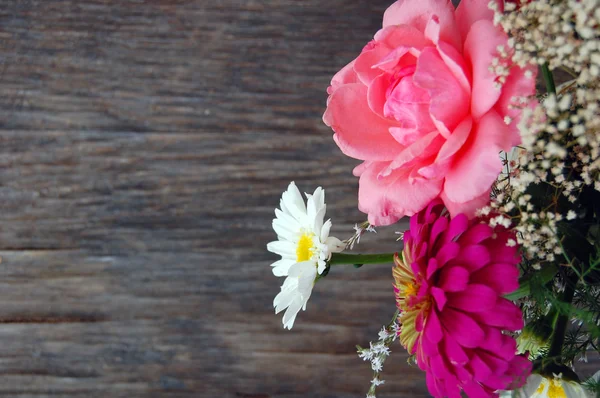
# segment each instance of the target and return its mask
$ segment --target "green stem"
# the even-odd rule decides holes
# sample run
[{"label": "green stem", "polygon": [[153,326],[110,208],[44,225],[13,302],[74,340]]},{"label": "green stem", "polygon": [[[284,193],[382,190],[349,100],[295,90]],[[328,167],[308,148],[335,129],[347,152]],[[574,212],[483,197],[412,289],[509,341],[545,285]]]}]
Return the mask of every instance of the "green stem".
[{"label": "green stem", "polygon": [[554,80],[552,72],[549,69],[548,63],[544,63],[541,67],[542,72],[545,83],[547,90],[548,93],[556,94],[556,89]]},{"label": "green stem", "polygon": [[369,264],[392,263],[393,261],[394,253],[368,254],[357,254],[337,253],[333,253],[331,259],[329,262],[330,266],[343,264],[358,265]]},{"label": "green stem", "polygon": [[[561,357],[562,349],[565,339],[565,335],[567,330],[570,313],[559,314],[554,325],[554,331],[551,340],[550,346],[547,357],[550,358]],[[566,286],[561,301],[570,305],[573,299],[577,282],[577,275],[573,274],[565,281]]]}]

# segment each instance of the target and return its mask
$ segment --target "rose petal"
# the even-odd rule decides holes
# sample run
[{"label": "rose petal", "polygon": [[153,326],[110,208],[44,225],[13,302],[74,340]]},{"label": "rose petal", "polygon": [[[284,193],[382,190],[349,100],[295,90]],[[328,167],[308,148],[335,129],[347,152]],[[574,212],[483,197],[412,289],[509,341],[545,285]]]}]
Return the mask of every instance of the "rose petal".
[{"label": "rose petal", "polygon": [[382,171],[389,165],[385,162],[373,162],[361,173],[359,184],[359,209],[369,215],[369,222],[374,225],[389,225],[405,215],[411,215],[421,210],[433,199],[439,194],[441,187],[441,181],[420,179],[409,183],[409,176],[402,171],[396,170],[386,177],[379,177]]},{"label": "rose petal", "polygon": [[384,108],[387,100],[386,95],[386,91],[390,83],[390,77],[386,74],[381,74],[374,79],[368,87],[367,96],[368,104],[370,109],[381,118],[387,118],[384,114]]},{"label": "rose petal", "polygon": [[[467,38],[468,33],[472,25],[479,20],[493,21],[494,14],[493,10],[489,8],[489,2],[477,0],[461,0],[461,1],[456,9],[455,16],[458,28],[463,41]],[[501,7],[500,3],[499,7]]]},{"label": "rose petal", "polygon": [[485,192],[481,195],[471,200],[461,203],[452,201],[448,197],[442,190],[440,196],[449,212],[451,216],[455,216],[459,214],[465,214],[469,219],[473,219],[476,215],[478,210],[490,204],[490,196],[491,188]]},{"label": "rose petal", "polygon": [[454,19],[454,8],[451,2],[446,0],[423,0],[419,1],[399,0],[394,3],[385,11],[383,19],[383,28],[392,25],[409,25],[415,27],[421,32],[425,32],[426,25],[433,15],[437,16],[439,20],[440,30],[439,36],[441,40],[445,41],[455,46],[458,50],[462,50],[462,44],[460,39],[455,33],[457,28]]},{"label": "rose petal", "polygon": [[377,64],[393,50],[382,42],[372,41],[368,50],[364,50],[355,60],[354,69],[359,79],[365,86],[369,86],[375,78],[384,73],[381,69],[372,67]]},{"label": "rose petal", "polygon": [[436,47],[440,56],[457,81],[466,92],[471,92],[471,69],[467,67],[462,54],[459,53],[456,48],[441,40]]},{"label": "rose petal", "polygon": [[[529,66],[525,68],[521,68],[517,66],[513,66],[508,77],[502,88],[502,92],[498,101],[496,107],[501,116],[510,118],[509,130],[511,135],[510,146],[518,146],[521,142],[521,138],[517,128],[523,108],[534,106],[537,102],[533,96],[535,93],[535,85],[537,72],[537,68],[533,66]],[[528,103],[524,104],[518,102],[514,104],[514,98],[529,98]]]},{"label": "rose petal", "polygon": [[472,120],[468,115],[455,129],[442,145],[438,152],[434,163],[419,169],[419,173],[423,176],[427,178],[441,177],[445,176],[447,172],[454,155],[459,151],[466,141],[469,136],[472,126]]},{"label": "rose petal", "polygon": [[328,94],[332,94],[336,89],[345,84],[355,83],[359,82],[357,74],[354,70],[354,66],[355,60],[353,60],[344,67],[333,76],[330,87],[327,90]]},{"label": "rose petal", "polygon": [[394,126],[391,122],[378,116],[370,110],[367,101],[367,87],[358,83],[344,85],[336,90],[332,95],[327,109],[323,118],[324,122],[335,131],[334,139],[342,151],[347,155],[358,159],[379,161],[386,160],[392,160],[403,148],[389,133],[389,127]]},{"label": "rose petal", "polygon": [[[433,120],[441,134],[448,138],[451,132],[467,115],[470,98],[469,93],[463,89],[447,66],[444,62],[435,48],[429,47],[423,50],[417,61],[417,68],[413,76],[413,79],[416,85],[424,89],[428,90],[431,99],[430,106],[430,113]],[[452,103],[452,107],[447,105]]]},{"label": "rose petal", "polygon": [[498,153],[503,146],[503,142],[509,138],[506,125],[495,111],[490,111],[476,125],[465,144],[457,154],[445,178],[444,193],[451,202],[465,203],[479,197],[487,192],[502,170],[502,163]]},{"label": "rose petal", "polygon": [[410,170],[411,167],[421,163],[427,162],[441,146],[444,140],[437,131],[432,131],[432,132],[419,138],[416,142],[408,146],[403,150],[398,155],[380,175],[384,177],[390,175],[394,170],[402,168]]},{"label": "rose petal", "polygon": [[497,76],[494,72],[490,70],[493,60],[499,58],[498,47],[503,46],[508,50],[506,33],[498,26],[494,26],[493,22],[488,20],[479,20],[472,25],[465,42],[464,52],[466,60],[472,66],[472,77],[473,83],[471,103],[471,113],[474,119],[479,119],[494,106],[501,94],[501,90],[497,85]]},{"label": "rose petal", "polygon": [[447,139],[443,146],[440,150],[436,159],[436,164],[447,165],[447,162],[460,150],[467,140],[473,127],[472,117],[468,116],[460,122],[452,133]]},{"label": "rose petal", "polygon": [[387,26],[379,30],[374,37],[375,41],[385,44],[388,48],[393,49],[401,47],[405,47],[419,51],[431,43],[425,37],[423,31],[418,30],[416,27],[406,24],[394,24],[396,25]]}]

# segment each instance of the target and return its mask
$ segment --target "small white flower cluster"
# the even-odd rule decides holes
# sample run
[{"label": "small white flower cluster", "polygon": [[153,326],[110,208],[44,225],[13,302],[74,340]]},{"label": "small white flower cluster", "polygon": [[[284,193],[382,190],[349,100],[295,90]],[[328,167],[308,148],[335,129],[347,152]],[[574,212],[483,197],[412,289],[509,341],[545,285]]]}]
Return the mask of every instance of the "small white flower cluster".
[{"label": "small white flower cluster", "polygon": [[376,343],[370,342],[370,348],[363,348],[357,345],[357,350],[359,357],[365,361],[371,361],[371,367],[374,373],[369,390],[367,394],[367,398],[375,398],[375,391],[377,387],[385,383],[385,380],[380,379],[380,373],[383,369],[383,364],[391,352],[389,347],[397,338],[400,332],[400,326],[396,321],[396,316],[389,326],[383,326],[378,335],[379,339]]},{"label": "small white flower cluster", "polygon": [[[578,216],[576,203],[581,190],[588,186],[600,191],[600,118],[598,114],[600,97],[600,11],[597,0],[538,0],[521,3],[518,10],[515,4],[505,2],[505,13],[501,14],[493,1],[490,6],[495,12],[495,22],[501,25],[511,38],[509,42],[513,62],[522,67],[530,65],[547,65],[550,70],[561,70],[572,78],[556,88],[556,94],[550,93],[534,107],[522,107],[523,98],[512,98],[513,106],[522,108],[522,115],[517,124],[522,140],[522,147],[505,158],[505,168],[495,188],[496,199],[491,208],[483,209],[481,214],[500,214],[490,219],[493,225],[509,225],[516,222],[518,240],[524,249],[534,268],[540,268],[540,263],[554,261],[562,251],[557,233],[557,223],[562,220],[575,220]],[[531,191],[536,189],[552,196],[553,206],[538,206],[532,203]],[[563,206],[559,212],[557,202],[566,200],[571,205]],[[545,192],[540,186],[550,187]]]},{"label": "small white flower cluster", "polygon": [[352,250],[356,244],[360,243],[361,236],[367,232],[371,232],[376,233],[375,228],[367,221],[360,224],[355,224],[354,228],[355,234],[350,238],[344,241],[345,245],[346,245],[346,249]]},{"label": "small white flower cluster", "polygon": [[[510,48],[503,45],[499,45],[496,49],[496,56],[492,59],[492,63],[489,68],[489,71],[496,77],[494,83],[496,89],[500,90],[505,83],[507,79],[510,74],[511,64],[512,66],[511,53]],[[510,117],[506,116],[505,122],[509,122],[507,124],[511,123]]]},{"label": "small white flower cluster", "polygon": [[496,6],[492,6],[496,12],[495,22],[500,24],[512,37],[508,44],[515,49],[514,61],[523,66],[533,62],[541,65],[547,62],[552,70],[561,67],[568,67],[576,73],[584,72],[585,67],[593,67],[584,73],[583,79],[599,75],[598,60],[594,59],[598,51],[598,33],[597,29],[600,16],[596,0],[538,0],[520,3],[518,11],[515,3],[506,2],[504,8],[507,13],[503,15],[499,14]]}]

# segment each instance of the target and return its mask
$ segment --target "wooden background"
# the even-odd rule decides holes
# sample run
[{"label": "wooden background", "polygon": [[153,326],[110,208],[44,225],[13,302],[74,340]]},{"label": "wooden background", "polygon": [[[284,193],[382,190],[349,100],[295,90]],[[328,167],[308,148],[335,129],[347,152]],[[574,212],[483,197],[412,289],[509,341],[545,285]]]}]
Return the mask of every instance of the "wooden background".
[{"label": "wooden background", "polygon": [[[318,286],[292,332],[282,329],[281,316],[273,313],[272,302],[283,280],[273,276],[268,265],[278,257],[267,252],[265,244],[276,237],[270,226],[280,195],[292,179],[306,192],[324,185],[336,236],[350,237],[354,223],[366,218],[356,210],[357,182],[350,171],[357,162],[342,156],[321,120],[329,78],[356,55],[377,30],[388,1],[209,0],[176,1],[168,0],[1,0],[0,5],[0,335],[0,395],[11,397],[363,397],[369,385],[371,369],[355,355],[355,344],[367,345],[394,311],[389,265],[335,271]],[[395,397],[427,397],[423,373],[407,366],[400,345],[386,367],[388,382],[381,390]],[[393,228],[379,232],[378,246],[362,246],[372,250],[395,250]]]},{"label": "wooden background", "polygon": [[[365,1],[327,0],[126,0],[1,0],[0,15],[0,395],[11,397],[364,397],[371,375],[369,365],[356,357],[355,344],[367,345],[394,311],[389,265],[336,270],[316,286],[305,313],[301,313],[292,332],[281,329],[281,315],[273,315],[272,302],[283,280],[272,276],[269,264],[277,258],[264,248],[275,237],[270,225],[280,194],[293,179],[305,192],[324,185],[335,234],[342,239],[351,235],[353,224],[366,218],[356,210],[357,181],[350,173],[356,162],[341,155],[321,120],[329,78],[356,55],[377,30],[390,0]],[[399,344],[385,367],[386,384],[380,390],[383,397],[427,397],[423,373],[408,364]],[[377,244],[361,246],[372,251],[395,251],[394,231],[405,229],[400,225],[378,231]]]}]

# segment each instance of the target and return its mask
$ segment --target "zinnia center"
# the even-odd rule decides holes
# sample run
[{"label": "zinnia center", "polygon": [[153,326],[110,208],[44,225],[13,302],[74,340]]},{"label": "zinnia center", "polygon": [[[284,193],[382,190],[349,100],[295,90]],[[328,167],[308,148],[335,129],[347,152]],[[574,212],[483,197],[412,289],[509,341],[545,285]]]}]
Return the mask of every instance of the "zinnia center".
[{"label": "zinnia center", "polygon": [[400,318],[401,325],[400,340],[403,346],[407,349],[409,353],[413,353],[414,346],[420,333],[416,326],[417,318],[420,313],[422,313],[423,320],[426,316],[429,308],[427,297],[420,301],[418,294],[420,287],[411,268],[405,258],[403,253],[402,257],[396,256],[395,261],[396,265],[393,270],[394,275],[398,307],[401,311]]},{"label": "zinnia center", "polygon": [[296,252],[297,258],[297,262],[301,262],[306,261],[312,258],[314,252],[313,237],[316,236],[312,233],[304,233],[300,238],[297,244]]}]

